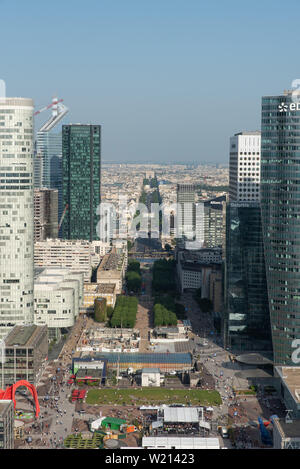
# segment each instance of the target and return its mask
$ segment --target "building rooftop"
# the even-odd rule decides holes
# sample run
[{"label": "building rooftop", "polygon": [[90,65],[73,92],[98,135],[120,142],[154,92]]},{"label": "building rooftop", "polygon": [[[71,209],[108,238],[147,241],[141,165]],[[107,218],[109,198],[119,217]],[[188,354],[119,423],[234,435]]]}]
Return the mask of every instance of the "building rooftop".
[{"label": "building rooftop", "polygon": [[105,255],[102,260],[98,269],[100,271],[117,270],[121,270],[124,258],[124,254],[116,254],[114,247],[112,252],[111,252]]},{"label": "building rooftop", "polygon": [[255,130],[257,131],[242,131],[235,134],[234,135],[234,136],[245,135],[250,135],[248,136],[255,135],[261,135],[261,131]]},{"label": "building rooftop", "polygon": [[142,442],[142,447],[167,447],[179,449],[182,448],[189,449],[220,449],[220,444],[218,438],[212,438],[192,437],[183,435],[179,437],[175,436],[163,436],[147,437],[143,437]]},{"label": "building rooftop", "polygon": [[277,427],[282,437],[289,438],[300,438],[300,419],[290,421],[292,422],[287,424],[285,418],[281,418],[279,419],[274,419],[274,423]]},{"label": "building rooftop", "polygon": [[178,327],[171,327],[165,326],[167,327],[159,327],[155,328],[155,332],[158,334],[178,334],[179,332]]},{"label": "building rooftop", "polygon": [[85,293],[92,292],[90,293],[107,294],[112,294],[115,292],[116,286],[115,284],[107,283],[104,283],[100,284],[86,284],[84,285]]},{"label": "building rooftop", "polygon": [[266,356],[265,356],[259,353],[252,353],[244,354],[237,356],[236,355],[236,360],[241,363],[243,363],[249,365],[263,366],[264,365],[272,365],[273,361]]},{"label": "building rooftop", "polygon": [[98,359],[105,358],[110,363],[147,363],[156,363],[158,364],[163,363],[191,365],[192,361],[190,353],[113,353],[104,352],[93,355],[90,354],[91,358]]},{"label": "building rooftop", "polygon": [[103,372],[103,368],[92,369],[86,368],[81,368],[77,371],[76,375],[76,379],[101,379],[102,377]]},{"label": "building rooftop", "polygon": [[108,294],[113,294],[116,288],[116,286],[115,284],[103,283],[104,284],[99,284],[96,291],[97,293]]},{"label": "building rooftop", "polygon": [[222,263],[222,248],[204,248],[202,249],[193,251],[189,250],[183,249],[179,251],[180,258],[180,262],[182,266],[182,268],[190,270],[198,270],[202,268],[202,266],[214,265],[218,265]]},{"label": "building rooftop", "polygon": [[10,347],[19,345],[20,346],[30,347],[34,347],[41,333],[45,331],[45,327],[47,330],[47,326],[27,325],[22,325],[20,326],[15,326],[11,331],[5,338],[5,343],[6,347]]},{"label": "building rooftop", "polygon": [[142,373],[159,373],[160,375],[160,369],[158,368],[143,368],[142,371]]},{"label": "building rooftop", "polygon": [[300,367],[295,366],[293,367],[276,367],[276,369],[281,377],[283,381],[288,388],[291,394],[295,401],[299,404],[300,402]]},{"label": "building rooftop", "polygon": [[12,400],[0,400],[0,417],[4,414],[10,405],[12,405]]},{"label": "building rooftop", "polygon": [[5,97],[0,99],[0,105],[1,107],[10,106],[25,106],[34,107],[34,102],[31,98],[13,97]]},{"label": "building rooftop", "polygon": [[198,409],[194,407],[190,408],[174,407],[167,407],[165,408],[164,409],[164,422],[171,423],[171,422],[176,423],[198,423],[199,421],[199,416]]},{"label": "building rooftop", "polygon": [[72,271],[71,269],[62,267],[56,267],[35,267],[34,272],[34,283],[35,291],[49,290],[49,291],[70,289],[70,286],[64,286],[63,283],[68,283],[72,281],[79,281],[78,276],[82,274],[82,279],[83,281],[84,271]]}]

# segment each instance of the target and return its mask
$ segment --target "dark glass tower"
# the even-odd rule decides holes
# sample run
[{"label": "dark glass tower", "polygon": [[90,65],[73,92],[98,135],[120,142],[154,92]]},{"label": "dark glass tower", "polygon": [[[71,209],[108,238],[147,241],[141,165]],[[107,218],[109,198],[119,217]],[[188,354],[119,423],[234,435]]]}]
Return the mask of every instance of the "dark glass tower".
[{"label": "dark glass tower", "polygon": [[101,126],[97,125],[77,125],[64,125],[62,133],[62,145],[63,159],[62,163],[63,175],[63,209],[67,204],[68,206],[62,227],[62,238],[67,239],[82,239],[92,241],[99,238],[96,232],[96,228],[99,220],[97,213],[97,208],[100,203],[101,159]]},{"label": "dark glass tower", "polygon": [[261,195],[262,220],[264,240],[266,269],[274,354],[274,363],[280,365],[293,365],[291,356],[293,351],[292,343],[294,339],[300,338],[300,106],[294,103],[290,91],[283,95],[262,97],[262,104]]},{"label": "dark glass tower", "polygon": [[255,351],[260,352],[272,350],[270,324],[264,256],[260,206],[258,202],[232,202],[227,205],[226,216],[226,257],[225,280],[225,319],[224,324],[225,344],[236,352]]}]

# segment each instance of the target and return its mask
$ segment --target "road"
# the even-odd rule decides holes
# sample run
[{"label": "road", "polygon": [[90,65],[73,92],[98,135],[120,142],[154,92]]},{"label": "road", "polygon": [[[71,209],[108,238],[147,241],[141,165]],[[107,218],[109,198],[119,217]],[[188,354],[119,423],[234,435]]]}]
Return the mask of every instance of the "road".
[{"label": "road", "polygon": [[140,330],[140,343],[139,352],[149,352],[149,332],[153,321],[152,314],[153,305],[151,284],[152,280],[152,276],[151,272],[149,268],[142,264],[141,267],[143,271],[142,279],[145,284],[145,294],[139,296],[139,300],[137,318],[135,327]]},{"label": "road", "polygon": [[210,313],[206,313],[202,312],[194,298],[193,293],[183,293],[180,301],[187,309],[187,316],[190,320],[192,325],[192,337],[197,341],[200,336],[203,345],[199,348],[199,353],[198,360],[205,366],[207,370],[215,379],[216,387],[220,394],[223,402],[221,406],[215,409],[214,418],[220,424],[227,424],[228,418],[228,404],[234,396],[234,388],[242,388],[247,389],[248,385],[247,380],[243,380],[236,378],[235,374],[243,368],[237,363],[231,363],[228,352],[222,347],[221,339],[217,336]]}]

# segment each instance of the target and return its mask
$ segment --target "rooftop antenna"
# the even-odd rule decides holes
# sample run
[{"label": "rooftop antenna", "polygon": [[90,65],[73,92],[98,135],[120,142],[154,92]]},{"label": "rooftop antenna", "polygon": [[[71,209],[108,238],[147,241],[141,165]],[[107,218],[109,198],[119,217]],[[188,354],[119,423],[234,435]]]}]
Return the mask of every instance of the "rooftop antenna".
[{"label": "rooftop antenna", "polygon": [[287,411],[286,409],[285,423],[288,424],[293,423],[293,410],[289,409]]}]

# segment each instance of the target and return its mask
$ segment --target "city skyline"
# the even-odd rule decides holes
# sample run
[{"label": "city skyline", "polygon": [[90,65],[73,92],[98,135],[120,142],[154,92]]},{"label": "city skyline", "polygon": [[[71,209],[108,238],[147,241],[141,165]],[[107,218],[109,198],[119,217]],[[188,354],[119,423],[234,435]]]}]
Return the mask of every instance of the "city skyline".
[{"label": "city skyline", "polygon": [[300,80],[293,52],[300,39],[297,21],[300,5],[296,0],[287,0],[284,11],[279,0],[259,2],[182,0],[99,0],[43,3],[0,0],[2,50],[0,75],[0,449],[111,449],[97,454],[108,463],[142,464],[148,460],[152,463],[199,463],[194,454],[199,449],[300,449]]},{"label": "city skyline", "polygon": [[[41,12],[36,1],[30,1],[34,11],[18,1],[11,2],[1,1],[0,7],[6,20],[0,31],[0,38],[6,45],[6,54],[2,57],[0,76],[7,82],[7,96],[32,96],[37,109],[47,104],[55,93],[61,96],[71,111],[64,124],[77,123],[87,124],[94,122],[103,126],[103,161],[204,162],[227,163],[228,136],[245,129],[260,130],[260,99],[262,95],[279,93],[298,77],[298,68],[289,45],[299,43],[297,19],[300,7],[296,1],[287,2],[294,14],[289,20],[289,26],[284,35],[277,34],[281,27],[281,2],[265,1],[263,5],[256,1],[240,9],[237,0],[225,4],[216,1],[209,4],[192,0],[185,4],[180,1],[158,1],[142,3],[132,0],[128,2],[89,2],[86,6],[74,1],[72,11],[67,4],[62,5],[55,1],[45,5]],[[15,45],[22,40],[26,46],[26,58]],[[14,43],[6,40],[12,29],[15,37]],[[27,79],[18,80],[20,66]]]}]

